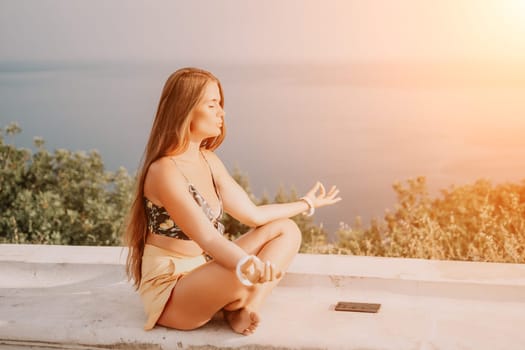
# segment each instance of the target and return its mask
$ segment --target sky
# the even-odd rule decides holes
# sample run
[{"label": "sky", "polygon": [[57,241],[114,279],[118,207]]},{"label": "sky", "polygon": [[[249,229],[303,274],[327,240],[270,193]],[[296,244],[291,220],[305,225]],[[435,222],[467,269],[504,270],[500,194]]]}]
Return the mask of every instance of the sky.
[{"label": "sky", "polygon": [[263,1],[247,0],[144,1],[128,0],[0,0],[0,61],[122,60],[141,61],[146,60],[204,62],[255,63],[292,62],[400,61],[500,60],[515,61],[525,58],[525,0],[340,0],[267,0]]}]

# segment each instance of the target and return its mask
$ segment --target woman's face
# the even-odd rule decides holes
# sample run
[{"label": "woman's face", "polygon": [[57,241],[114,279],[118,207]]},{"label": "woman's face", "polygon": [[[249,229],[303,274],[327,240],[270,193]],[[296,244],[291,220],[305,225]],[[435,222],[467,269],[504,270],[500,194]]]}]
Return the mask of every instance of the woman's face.
[{"label": "woman's face", "polygon": [[219,88],[217,83],[211,80],[205,87],[204,95],[191,112],[191,120],[190,129],[191,135],[197,138],[202,139],[219,136],[221,133],[221,129],[225,112],[220,105],[221,98]]}]

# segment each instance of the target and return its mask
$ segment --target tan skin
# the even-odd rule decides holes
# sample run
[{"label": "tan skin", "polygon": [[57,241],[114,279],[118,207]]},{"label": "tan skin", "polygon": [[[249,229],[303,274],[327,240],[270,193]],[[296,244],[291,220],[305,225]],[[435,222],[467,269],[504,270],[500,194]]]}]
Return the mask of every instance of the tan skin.
[{"label": "tan skin", "polygon": [[[150,166],[145,180],[144,195],[157,205],[164,206],[172,218],[191,240],[181,240],[149,233],[146,243],[194,257],[205,251],[214,259],[191,271],[178,282],[158,322],[159,325],[185,330],[195,329],[207,323],[218,311],[222,310],[233,331],[246,335],[253,333],[260,321],[258,311],[264,300],[276,285],[298,251],[301,241],[301,233],[295,223],[288,218],[306,211],[309,207],[305,201],[257,206],[250,199],[246,193],[230,175],[221,161],[213,152],[199,149],[201,142],[206,138],[218,136],[224,117],[224,112],[220,105],[220,94],[217,83],[210,81],[207,85],[203,96],[191,113],[190,146],[182,153],[161,158]],[[188,185],[184,175],[190,180],[216,213],[219,209],[219,200],[215,192],[209,168],[203,156],[208,160],[226,212],[239,221],[253,228],[233,242],[220,235],[187,190]],[[319,182],[307,194],[316,208],[333,204],[341,200],[338,196],[339,191],[334,187],[327,193]],[[243,267],[246,277],[256,284],[248,287],[240,283],[235,271],[236,263],[247,254],[256,255],[261,261],[248,261]],[[247,272],[250,267],[254,268],[251,274]]]}]

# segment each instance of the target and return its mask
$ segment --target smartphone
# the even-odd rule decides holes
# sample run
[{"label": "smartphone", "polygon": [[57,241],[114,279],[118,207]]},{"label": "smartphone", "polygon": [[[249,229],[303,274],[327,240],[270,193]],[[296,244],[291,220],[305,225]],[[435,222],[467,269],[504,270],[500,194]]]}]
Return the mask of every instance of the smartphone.
[{"label": "smartphone", "polygon": [[341,301],[336,304],[335,309],[337,311],[343,311],[360,312],[373,313],[377,313],[380,308],[381,304],[373,303],[350,302],[343,302]]}]

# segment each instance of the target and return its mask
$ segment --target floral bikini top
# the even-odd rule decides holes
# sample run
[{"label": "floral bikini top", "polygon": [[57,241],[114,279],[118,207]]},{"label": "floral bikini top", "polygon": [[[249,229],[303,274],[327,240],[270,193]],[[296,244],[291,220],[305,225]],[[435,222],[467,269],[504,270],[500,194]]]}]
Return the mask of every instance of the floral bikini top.
[{"label": "floral bikini top", "polygon": [[[166,209],[151,202],[148,198],[144,197],[145,207],[149,230],[153,233],[183,240],[191,240],[172,219]],[[189,181],[187,177],[183,174],[188,184],[188,190],[194,199],[217,230],[222,234],[224,234],[224,225],[220,222],[223,212],[222,200],[219,192],[217,189],[213,173],[205,156],[201,153],[207,164],[210,171],[215,192],[219,200],[219,213],[216,215],[205,199],[198,191],[193,184]],[[177,166],[174,160],[172,159],[176,166]]]}]

